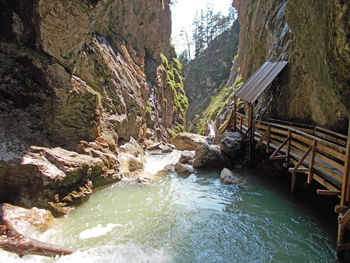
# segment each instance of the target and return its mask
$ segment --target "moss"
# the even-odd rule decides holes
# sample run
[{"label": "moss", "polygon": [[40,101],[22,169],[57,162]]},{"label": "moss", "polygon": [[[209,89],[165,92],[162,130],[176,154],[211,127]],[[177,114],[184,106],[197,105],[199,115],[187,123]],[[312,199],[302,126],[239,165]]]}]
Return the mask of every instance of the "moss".
[{"label": "moss", "polygon": [[179,119],[176,121],[184,123],[187,110],[189,105],[188,100],[184,88],[183,80],[181,74],[182,67],[182,63],[178,59],[174,58],[171,59],[170,62],[164,54],[160,54],[162,63],[167,71],[167,76],[168,84],[172,91],[174,99],[174,112],[178,113]]},{"label": "moss", "polygon": [[87,91],[88,91],[93,94],[97,96],[97,100],[98,106],[101,106],[102,104],[102,97],[101,93],[93,89],[91,86],[87,85],[86,87]]}]

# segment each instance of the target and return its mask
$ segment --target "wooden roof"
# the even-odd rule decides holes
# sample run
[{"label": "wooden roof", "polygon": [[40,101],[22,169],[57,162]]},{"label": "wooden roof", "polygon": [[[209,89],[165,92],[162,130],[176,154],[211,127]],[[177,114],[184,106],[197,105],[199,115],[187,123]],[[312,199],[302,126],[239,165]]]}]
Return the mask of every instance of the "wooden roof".
[{"label": "wooden roof", "polygon": [[273,81],[278,75],[285,67],[289,63],[286,61],[282,61],[278,62],[266,62],[246,81],[244,85],[237,90],[234,95],[244,101],[250,103],[254,103],[259,97],[270,85]]}]

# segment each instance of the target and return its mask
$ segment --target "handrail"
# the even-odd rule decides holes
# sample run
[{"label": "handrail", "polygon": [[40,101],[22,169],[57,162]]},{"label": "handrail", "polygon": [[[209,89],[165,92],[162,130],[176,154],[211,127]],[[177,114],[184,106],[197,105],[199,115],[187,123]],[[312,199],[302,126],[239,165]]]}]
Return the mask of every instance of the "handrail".
[{"label": "handrail", "polygon": [[[291,130],[292,131],[308,138],[312,140],[316,140],[323,143],[324,145],[328,145],[332,147],[332,149],[336,149],[340,152],[339,153],[343,154],[342,151],[344,151],[345,153],[346,147],[330,142],[324,139],[314,135],[312,135],[294,128],[283,125],[272,123],[270,122],[260,121],[257,123],[261,123],[263,124],[272,126],[280,128],[287,130]],[[341,150],[338,149],[341,148]],[[344,155],[345,157],[345,154]]]}]

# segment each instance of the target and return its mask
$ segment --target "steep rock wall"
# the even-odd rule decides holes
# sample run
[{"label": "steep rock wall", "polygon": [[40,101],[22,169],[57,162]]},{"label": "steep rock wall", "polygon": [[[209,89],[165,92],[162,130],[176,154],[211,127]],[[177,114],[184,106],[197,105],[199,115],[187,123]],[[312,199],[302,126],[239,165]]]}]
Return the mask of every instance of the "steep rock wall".
[{"label": "steep rock wall", "polygon": [[260,105],[260,109],[267,110],[267,116],[289,120],[294,120],[312,123],[333,129],[342,131],[346,130],[350,105],[349,94],[350,74],[349,70],[350,64],[349,35],[349,4],[343,1],[332,1],[274,0],[262,1],[250,0],[246,1],[236,0],[234,5],[238,11],[241,26],[239,50],[239,56],[241,71],[244,81],[252,74],[267,60],[271,61],[288,60],[289,64],[287,69],[280,78],[277,85],[273,86],[270,92],[266,93],[270,98],[263,98],[262,101],[270,101],[268,105]]},{"label": "steep rock wall", "polygon": [[[27,172],[32,174],[31,179],[46,175],[51,165],[56,169],[58,174],[68,175],[71,165],[78,171],[73,173],[76,178],[65,185],[64,194],[68,196],[70,191],[91,192],[90,189],[80,191],[79,186],[90,188],[116,180],[122,176],[118,159],[119,152],[118,147],[133,138],[141,143],[150,138],[157,140],[169,136],[168,131],[185,122],[185,114],[176,112],[174,93],[168,82],[167,71],[161,62],[160,54],[164,54],[171,60],[175,55],[169,42],[171,30],[169,0],[133,1],[115,0],[74,0],[70,1],[42,0],[1,1],[0,6],[0,109],[0,199],[8,195],[11,187],[16,195],[27,192],[27,196],[12,197],[23,205],[31,205],[34,201],[25,185],[18,186],[20,180]],[[46,158],[44,152],[48,152],[52,147],[57,147],[57,156],[61,156],[65,149],[70,151],[69,155],[88,155],[101,161],[95,161],[99,168],[94,173],[84,162],[84,157],[78,158],[81,162],[78,167],[65,161],[63,166],[53,158]],[[60,203],[62,198],[51,192],[40,200],[40,206],[49,201]],[[36,155],[36,164],[23,163],[28,155]],[[50,183],[51,190],[59,186],[52,175]],[[40,187],[45,187],[45,179],[38,178]],[[36,151],[32,146],[45,147]],[[147,121],[146,112],[153,121]],[[151,112],[147,111],[149,105],[153,106]],[[36,167],[28,169],[24,167]]]},{"label": "steep rock wall", "polygon": [[232,27],[211,41],[207,49],[200,55],[184,67],[184,86],[189,102],[189,107],[187,117],[188,128],[192,131],[195,131],[194,123],[195,125],[202,116],[203,111],[210,104],[211,98],[219,93],[224,87],[226,82],[229,77],[233,59],[237,51],[238,43],[239,26],[238,21],[235,21]]}]

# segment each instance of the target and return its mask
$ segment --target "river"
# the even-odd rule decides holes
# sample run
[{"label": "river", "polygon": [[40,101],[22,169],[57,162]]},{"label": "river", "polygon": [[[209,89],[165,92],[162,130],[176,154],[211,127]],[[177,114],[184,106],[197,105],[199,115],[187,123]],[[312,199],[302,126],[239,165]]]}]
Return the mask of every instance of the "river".
[{"label": "river", "polygon": [[[219,178],[220,171],[202,171],[187,177],[181,177],[175,174],[161,176],[148,186],[131,181],[122,181],[94,193],[90,200],[77,208],[66,217],[57,219],[51,229],[40,236],[41,240],[73,248],[79,251],[71,255],[54,259],[32,256],[26,256],[19,260],[15,255],[0,251],[1,262],[165,262],[291,262],[323,262],[327,263],[336,261],[333,236],[333,232],[322,223],[319,218],[289,195],[288,191],[272,186],[256,171],[244,169],[237,174],[243,182],[242,186],[222,184]],[[178,152],[161,156],[148,156],[147,169],[154,173],[171,160],[178,158]]]}]

